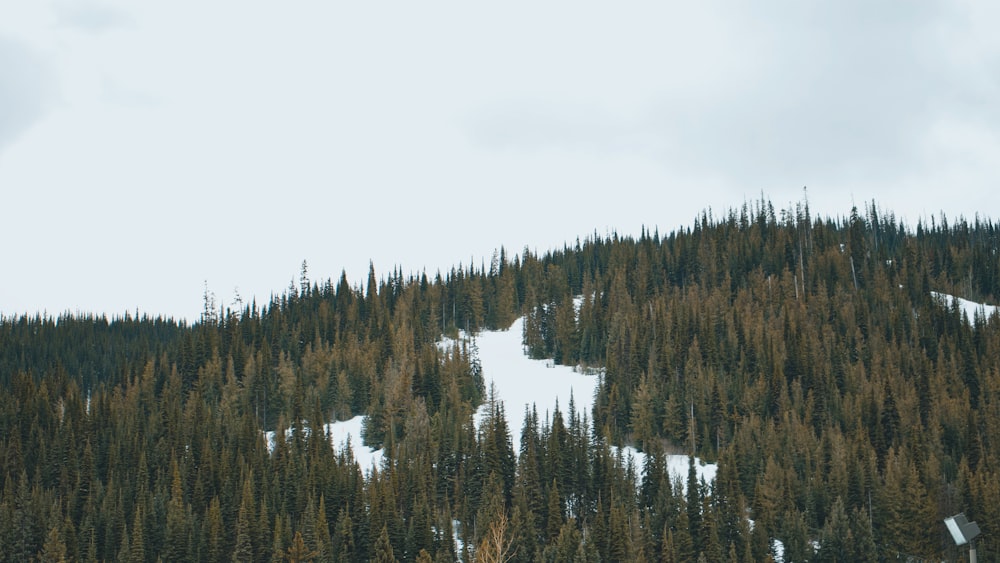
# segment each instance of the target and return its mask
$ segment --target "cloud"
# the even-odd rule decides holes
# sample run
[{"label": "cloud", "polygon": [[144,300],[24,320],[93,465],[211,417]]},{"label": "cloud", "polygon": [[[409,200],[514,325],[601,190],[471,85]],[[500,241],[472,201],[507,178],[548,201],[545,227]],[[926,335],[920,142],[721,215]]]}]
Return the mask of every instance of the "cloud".
[{"label": "cloud", "polygon": [[55,86],[48,63],[44,58],[29,47],[19,42],[0,37],[0,150],[9,145],[43,116],[47,111],[54,96]]},{"label": "cloud", "polygon": [[868,3],[844,2],[834,8],[814,3],[780,3],[773,13],[746,17],[747,24],[738,41],[766,60],[755,79],[680,105],[670,98],[663,101],[656,120],[667,136],[674,136],[676,150],[666,156],[672,162],[704,167],[724,165],[733,176],[753,182],[809,177],[845,180],[860,176],[879,176],[914,159],[918,148],[914,140],[928,127],[929,115],[947,91],[938,81],[947,80],[948,73],[938,60],[932,25],[935,12],[919,4],[880,12]]},{"label": "cloud", "polygon": [[[926,142],[941,121],[949,118],[980,122],[987,130],[1000,131],[1000,112],[994,102],[1000,95],[1000,43],[983,27],[979,4],[918,1],[889,7],[853,0],[830,4],[781,0],[743,4],[741,8],[722,7],[697,14],[696,28],[712,33],[687,35],[682,49],[673,40],[656,38],[639,50],[619,49],[614,56],[636,68],[630,76],[606,76],[586,92],[562,92],[562,96],[510,98],[481,107],[465,125],[470,140],[491,150],[533,152],[545,148],[594,153],[639,154],[687,177],[724,177],[729,183],[759,188],[820,182],[835,184],[888,181],[925,166]],[[629,113],[613,111],[623,77],[640,88],[630,93],[634,103]],[[659,83],[645,77],[663,75]]]},{"label": "cloud", "polygon": [[155,106],[158,102],[157,98],[153,95],[139,89],[132,88],[125,84],[109,76],[105,75],[101,83],[102,99],[106,102],[113,105],[136,108],[147,108]]},{"label": "cloud", "polygon": [[[5,262],[24,272],[52,266],[48,279],[64,279],[66,268],[99,266],[70,304],[116,311],[139,302],[162,309],[149,295],[198,303],[204,278],[215,287],[255,288],[259,298],[285,285],[304,257],[320,271],[363,279],[371,258],[381,271],[395,263],[434,270],[505,244],[508,250],[561,244],[566,238],[599,230],[638,233],[640,225],[683,226],[705,206],[718,210],[765,193],[777,203],[799,201],[805,184],[815,213],[840,213],[871,198],[913,217],[945,207],[949,215],[999,209],[1000,100],[1000,3],[990,0],[914,0],[891,6],[854,0],[827,3],[792,0],[569,2],[474,3],[457,1],[398,4],[388,11],[374,3],[307,0],[279,9],[266,2],[197,1],[47,0],[0,3],[0,67],[0,150],[37,123],[0,164],[0,192],[19,194],[73,236],[25,247]],[[92,217],[137,217],[179,225],[199,220],[205,209],[219,209],[222,217],[274,217],[274,227],[244,239],[223,263],[214,252],[190,253],[198,245],[150,232],[106,248],[106,232],[92,228]],[[101,287],[120,287],[103,278],[107,263],[132,250],[176,264],[175,277],[140,294],[93,300]],[[9,287],[4,296],[40,309],[53,298],[36,287]],[[30,227],[31,217],[0,223],[10,234]],[[372,196],[386,203],[374,230],[370,212]],[[302,247],[286,264],[275,262],[291,244]],[[156,264],[149,262],[140,274],[156,280]],[[47,116],[48,100],[59,102],[58,111]],[[228,221],[213,227],[224,240]]]},{"label": "cloud", "polygon": [[484,148],[514,151],[535,151],[553,148],[607,152],[623,138],[628,136],[632,125],[621,120],[597,107],[582,105],[576,107],[542,101],[519,100],[514,102],[497,104],[491,107],[482,108],[466,120],[466,129],[471,141]]},{"label": "cloud", "polygon": [[107,5],[95,2],[73,0],[56,4],[58,22],[64,25],[77,28],[94,33],[99,33],[126,25],[131,21],[130,16],[124,11]]}]

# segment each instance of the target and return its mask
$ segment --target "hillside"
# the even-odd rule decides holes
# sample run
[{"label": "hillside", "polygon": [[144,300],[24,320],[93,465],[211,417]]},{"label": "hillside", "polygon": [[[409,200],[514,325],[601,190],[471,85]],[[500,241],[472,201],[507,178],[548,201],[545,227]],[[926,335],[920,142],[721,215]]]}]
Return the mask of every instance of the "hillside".
[{"label": "hillside", "polygon": [[[1000,230],[991,220],[937,220],[908,227],[874,204],[840,219],[813,217],[805,203],[781,212],[762,200],[716,217],[706,211],[689,227],[662,234],[592,236],[542,254],[496,252],[490,264],[455,266],[435,276],[369,273],[365,284],[306,278],[266,304],[218,310],[207,301],[201,321],[190,325],[163,318],[72,315],[0,318],[0,560],[241,561],[303,560],[311,552],[315,561],[498,561],[505,552],[514,561],[768,561],[779,544],[785,561],[880,561],[906,557],[941,560],[960,556],[941,520],[962,511],[984,529],[979,558],[1000,561],[995,538],[1000,527],[1000,316]],[[543,375],[477,344],[491,338],[522,345],[527,354],[583,379],[594,396],[560,396],[557,411]],[[381,465],[373,471],[319,429],[347,420],[363,424],[364,448],[381,448]],[[701,480],[692,464],[683,482],[671,476],[669,454],[692,454],[718,465],[714,483]],[[503,403],[489,393],[499,370],[520,394]],[[624,445],[644,452],[637,467],[617,453]]]}]

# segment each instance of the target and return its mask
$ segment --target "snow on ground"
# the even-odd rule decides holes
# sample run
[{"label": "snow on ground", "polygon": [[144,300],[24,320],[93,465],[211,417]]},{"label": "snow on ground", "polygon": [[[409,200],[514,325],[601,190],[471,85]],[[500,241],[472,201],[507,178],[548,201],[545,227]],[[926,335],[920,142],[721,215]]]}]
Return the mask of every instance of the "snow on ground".
[{"label": "snow on ground", "polygon": [[777,539],[772,539],[772,550],[774,557],[776,563],[784,563],[784,546],[782,541]]},{"label": "snow on ground", "polygon": [[[384,449],[373,449],[364,445],[361,436],[361,432],[364,416],[359,415],[349,420],[327,423],[324,428],[336,452],[341,452],[349,443],[353,453],[353,456],[363,471],[368,471],[373,467],[380,468],[384,454]],[[264,435],[268,451],[273,451],[275,431],[266,431]],[[291,429],[287,429],[285,437],[291,437]]]},{"label": "snow on ground", "polygon": [[[522,342],[524,317],[514,322],[508,330],[484,331],[474,338],[487,390],[492,386],[498,400],[503,402],[514,451],[519,451],[522,425],[525,409],[534,405],[538,412],[540,423],[550,419],[557,402],[564,417],[568,418],[569,403],[572,396],[576,411],[582,419],[585,414],[589,421],[598,383],[598,376],[581,373],[572,367],[556,365],[552,360],[533,360],[526,355]],[[354,456],[363,470],[381,466],[384,450],[374,450],[363,445],[361,432],[364,416],[357,416],[349,420],[331,423],[325,427],[335,449],[340,450],[350,441]],[[667,461],[670,475],[686,486],[688,467],[688,455],[669,455]],[[709,483],[714,481],[717,469],[717,464],[704,464],[696,457],[696,468],[699,479]],[[646,455],[630,446],[624,446],[623,454],[631,456],[637,475],[640,476]],[[475,420],[478,427],[488,411],[488,404],[484,404],[476,411]],[[273,431],[265,433],[269,452],[273,449],[275,435]],[[438,344],[442,350],[451,348],[456,343],[446,337]],[[458,337],[467,339],[465,332]]]},{"label": "snow on ground", "polygon": [[[268,452],[270,453],[274,451],[275,441],[274,439],[275,435],[275,431],[264,431],[263,434]],[[286,431],[286,437],[290,435],[290,433]]]},{"label": "snow on ground", "polygon": [[452,529],[453,539],[455,543],[456,547],[456,553],[460,558],[464,548],[464,542],[461,537],[460,531],[461,527],[461,522],[456,519],[452,519]]},{"label": "snow on ground", "polygon": [[361,432],[364,416],[359,415],[349,420],[330,423],[325,426],[326,431],[335,449],[339,451],[346,447],[349,441],[355,459],[362,470],[366,471],[373,467],[380,468],[384,454],[384,449],[373,449],[363,444],[361,436]]},{"label": "snow on ground", "polygon": [[956,303],[959,308],[966,316],[970,323],[974,321],[976,314],[980,314],[987,318],[989,318],[1000,311],[1000,307],[978,303],[944,293],[935,292],[931,292],[932,296],[947,306],[951,306]]},{"label": "snow on ground", "polygon": [[[515,451],[519,451],[521,430],[525,406],[537,405],[540,420],[545,421],[547,412],[551,415],[558,399],[559,409],[566,417],[571,394],[577,412],[582,417],[585,413],[589,421],[598,383],[598,376],[582,374],[570,367],[556,365],[550,360],[532,360],[526,355],[522,343],[523,317],[506,330],[482,332],[476,339],[487,389],[493,384],[498,399],[503,401]],[[685,487],[688,470],[688,455],[669,455],[667,460],[669,475],[680,478]],[[704,464],[696,457],[696,469],[699,478],[710,484],[714,481],[717,470],[717,464]],[[646,455],[631,446],[625,446],[623,453],[631,456],[637,475],[640,476]],[[482,405],[476,415],[477,426],[486,413],[489,405]]]},{"label": "snow on ground", "polygon": [[[672,476],[680,477],[686,490],[686,479],[689,467],[689,456],[685,455],[668,455],[667,459],[668,473]],[[718,467],[716,463],[707,464],[701,461],[700,458],[695,457],[695,470],[699,480],[709,484],[713,483],[717,473]]]},{"label": "snow on ground", "polygon": [[[567,366],[556,365],[550,360],[532,360],[525,354],[522,339],[524,318],[519,318],[509,329],[501,331],[484,331],[475,338],[483,371],[485,385],[488,392],[492,384],[498,399],[503,402],[515,452],[519,450],[521,430],[525,409],[535,405],[541,422],[551,417],[557,401],[562,414],[566,419],[571,395],[581,419],[585,413],[589,419],[598,382],[597,375],[584,375]],[[475,418],[477,426],[488,411],[488,404],[483,404],[477,412]]]},{"label": "snow on ground", "polygon": [[[475,339],[487,389],[492,385],[498,399],[503,401],[515,453],[519,450],[521,429],[525,410],[533,405],[537,408],[540,421],[549,420],[557,402],[563,415],[567,416],[570,399],[572,395],[577,413],[589,419],[598,383],[597,376],[583,374],[571,367],[555,365],[551,360],[532,360],[525,353],[522,340],[524,318],[520,318],[506,330],[481,332]],[[330,423],[325,426],[333,447],[339,451],[350,443],[355,458],[364,471],[382,465],[383,449],[375,450],[363,445],[361,430],[364,416],[357,416],[349,420]],[[977,313],[989,317],[1000,312],[1000,307],[982,304],[942,293],[932,292],[933,296],[948,306],[955,302],[971,321]],[[686,486],[688,455],[669,455],[667,460],[669,474]],[[699,479],[709,483],[714,481],[717,470],[717,464],[704,464],[696,457],[696,469]],[[630,446],[625,446],[622,453],[631,457],[637,473],[640,477],[646,455]],[[489,407],[484,403],[474,416],[477,425],[482,421]],[[272,451],[274,444],[274,431],[265,433],[268,450]],[[439,345],[442,349],[450,348],[455,342],[445,338]],[[574,303],[578,307],[582,299],[577,298]],[[461,333],[460,338],[467,339],[467,334]]]},{"label": "snow on ground", "polygon": [[[668,474],[673,482],[679,480],[683,490],[686,494],[687,478],[689,467],[689,455],[670,454],[666,456]],[[718,468],[717,464],[706,464],[699,458],[695,456],[695,469],[698,480],[710,484],[714,482]],[[623,455],[631,456],[638,480],[641,479],[641,473],[645,462],[646,454],[631,446],[625,446],[622,449]],[[619,448],[612,446],[612,453],[617,456]]]}]

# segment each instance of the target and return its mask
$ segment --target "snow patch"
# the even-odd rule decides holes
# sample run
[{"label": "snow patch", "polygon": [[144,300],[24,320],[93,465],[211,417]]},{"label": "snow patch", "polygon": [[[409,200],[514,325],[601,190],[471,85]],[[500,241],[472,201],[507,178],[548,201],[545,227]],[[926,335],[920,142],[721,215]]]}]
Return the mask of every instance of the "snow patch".
[{"label": "snow patch", "polygon": [[350,445],[355,459],[363,470],[381,467],[384,456],[384,449],[374,449],[364,445],[361,435],[362,428],[365,417],[360,415],[346,421],[340,421],[324,425],[333,447],[339,451]]},{"label": "snow patch", "polygon": [[[509,329],[500,331],[484,331],[476,339],[481,364],[487,390],[492,384],[497,400],[503,402],[507,421],[512,437],[512,445],[515,452],[520,450],[521,430],[525,409],[536,405],[541,421],[550,418],[557,401],[562,414],[567,417],[570,397],[573,398],[575,410],[582,419],[585,415],[589,420],[600,379],[593,372],[583,373],[577,368],[553,364],[552,360],[534,360],[529,358],[522,343],[524,317],[515,321]],[[668,455],[667,459],[669,475],[679,477],[685,485],[688,469],[688,455]],[[717,470],[717,464],[705,464],[696,457],[696,469],[699,479],[709,483],[714,482]],[[631,457],[637,475],[640,476],[646,455],[631,446],[625,446],[622,453]],[[488,402],[480,407],[475,415],[477,428],[488,413],[489,406]],[[612,447],[612,453],[618,455],[617,448]],[[454,346],[452,341],[441,345]]]},{"label": "snow patch", "polygon": [[[566,417],[571,396],[576,411],[582,419],[585,414],[589,418],[598,384],[597,376],[580,373],[572,367],[556,365],[550,360],[533,360],[526,355],[522,342],[524,318],[515,321],[509,329],[500,331],[483,331],[476,339],[486,389],[493,387],[497,399],[503,402],[508,426],[511,432],[513,449],[518,452],[521,439],[521,430],[525,409],[535,405],[543,422],[553,412],[557,402],[561,412]],[[488,413],[489,407],[488,401],[479,408],[475,416],[477,427]]]},{"label": "snow patch", "polygon": [[774,539],[772,542],[772,550],[774,557],[776,563],[784,563],[784,548],[782,540]]},{"label": "snow patch", "polygon": [[[360,415],[348,420],[329,423],[323,426],[334,449],[339,452],[350,446],[355,460],[362,470],[368,471],[381,466],[384,455],[384,449],[375,449],[365,446],[361,436],[361,432],[365,416]],[[275,444],[275,431],[268,431],[263,433],[269,454],[273,452]],[[291,437],[292,429],[286,429],[285,435],[287,439]],[[305,427],[304,432],[308,435],[310,429]]]},{"label": "snow patch", "polygon": [[[679,480],[684,491],[686,494],[687,479],[690,459],[688,455],[671,454],[666,456],[667,471],[672,482]],[[641,479],[641,473],[646,460],[646,454],[631,446],[620,448],[611,445],[612,454],[617,456],[620,449],[624,460],[631,458],[637,474],[637,479]],[[714,482],[718,469],[717,463],[705,463],[699,458],[695,456],[695,469],[698,480],[710,484]]]},{"label": "snow patch", "polygon": [[930,292],[933,297],[946,306],[950,307],[956,305],[963,313],[971,324],[978,313],[985,318],[989,318],[1000,312],[1000,307],[975,302],[951,295],[937,292]]},{"label": "snow patch", "polygon": [[[459,340],[444,337],[438,343],[439,350],[450,351],[459,342],[475,342],[487,390],[493,388],[497,400],[502,401],[515,452],[520,450],[521,430],[525,409],[536,408],[542,421],[549,420],[557,403],[568,424],[569,401],[572,396],[576,412],[581,419],[585,416],[589,419],[598,387],[600,370],[582,370],[573,367],[556,365],[550,360],[534,360],[528,357],[522,342],[524,317],[517,319],[507,330],[485,331],[472,338],[462,330],[459,334]],[[359,415],[349,420],[330,423],[324,426],[333,447],[339,451],[350,444],[355,459],[363,470],[381,466],[385,450],[368,448],[362,444],[361,431],[365,417]],[[685,487],[688,469],[688,455],[667,455],[668,474],[673,478],[678,478]],[[717,464],[706,464],[696,457],[695,464],[699,479],[707,483],[714,482],[717,470]],[[626,445],[621,454],[631,457],[637,476],[641,476],[646,454]],[[488,402],[480,406],[474,416],[475,424],[479,426],[488,413]],[[274,451],[274,431],[264,432],[268,452]],[[618,448],[612,446],[612,453],[618,456]],[[578,307],[582,300],[578,297],[574,303]],[[286,433],[286,438],[292,434],[290,428]]]},{"label": "snow patch", "polygon": [[460,533],[461,527],[461,523],[458,519],[453,519],[452,524],[453,540],[456,546],[456,554],[460,561],[465,548],[465,545]]}]

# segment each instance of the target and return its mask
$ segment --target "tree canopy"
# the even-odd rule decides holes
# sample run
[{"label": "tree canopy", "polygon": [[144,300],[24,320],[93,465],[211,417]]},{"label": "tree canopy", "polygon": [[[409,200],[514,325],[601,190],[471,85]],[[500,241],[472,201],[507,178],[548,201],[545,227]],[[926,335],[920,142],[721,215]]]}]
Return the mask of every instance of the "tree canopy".
[{"label": "tree canopy", "polygon": [[[497,251],[488,266],[460,265],[437,275],[370,272],[364,288],[346,279],[311,282],[304,262],[298,283],[266,303],[217,310],[206,289],[206,313],[193,325],[162,317],[73,315],[0,317],[0,561],[455,561],[767,561],[780,540],[786,561],[935,559],[958,556],[941,519],[961,511],[983,528],[982,560],[1000,562],[1000,459],[1000,318],[967,314],[937,293],[993,304],[1000,302],[1000,230],[993,221],[937,218],[910,228],[873,203],[838,219],[813,217],[805,201],[780,212],[763,199],[715,218],[709,210],[674,232],[592,236],[544,253]],[[529,354],[601,373],[593,412],[524,413],[520,444],[512,444],[502,405],[485,388],[475,348],[461,339],[442,347],[442,336],[507,327],[521,315]],[[385,450],[383,466],[366,471],[324,435],[323,424],[365,414],[364,442]],[[693,453],[720,466],[714,483],[671,480],[663,460],[666,453]],[[646,452],[644,466],[636,468],[611,448],[627,443]],[[477,428],[472,412],[486,401],[491,412]]]}]

